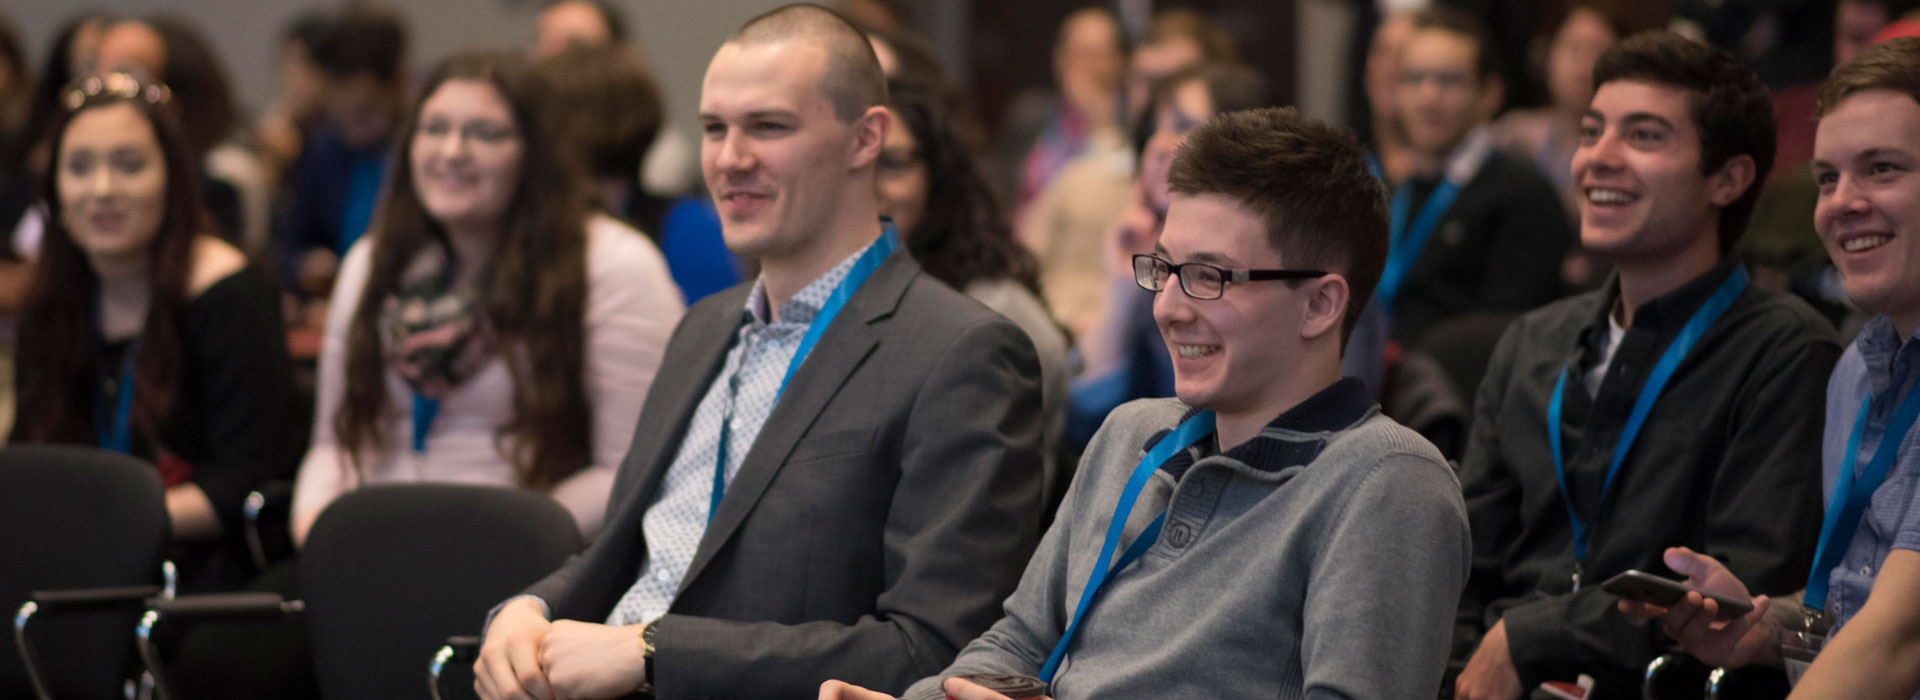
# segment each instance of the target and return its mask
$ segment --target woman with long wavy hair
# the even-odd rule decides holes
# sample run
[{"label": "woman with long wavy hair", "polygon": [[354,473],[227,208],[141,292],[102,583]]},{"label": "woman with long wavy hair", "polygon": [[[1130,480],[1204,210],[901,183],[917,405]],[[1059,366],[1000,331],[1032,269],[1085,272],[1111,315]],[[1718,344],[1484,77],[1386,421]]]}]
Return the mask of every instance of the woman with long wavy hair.
[{"label": "woman with long wavy hair", "polygon": [[393,160],[396,168],[368,233],[347,252],[335,285],[321,354],[313,444],[301,466],[295,495],[293,531],[300,542],[325,504],[356,485],[400,480],[513,485],[549,493],[571,510],[584,534],[599,530],[615,469],[627,448],[644,398],[683,306],[658,250],[640,234],[608,217],[589,215],[587,191],[554,139],[547,86],[522,57],[500,52],[470,52],[447,57],[432,71],[401,132]]},{"label": "woman with long wavy hair", "polygon": [[[1038,261],[1014,239],[1007,217],[973,152],[965,145],[941,90],[914,82],[896,81],[889,83],[889,107],[899,122],[889,133],[878,162],[878,192],[882,213],[892,218],[906,246],[927,273],[1015,322],[1028,334],[1039,355],[1042,371],[1044,436],[1049,464],[1053,463],[1066,420],[1068,386],[1067,337],[1040,297]],[[1049,506],[1062,494],[1066,482],[1050,467],[1047,482]]]},{"label": "woman with long wavy hair", "polygon": [[192,154],[165,106],[169,91],[121,73],[83,79],[65,94],[66,111],[52,127],[50,171],[44,179],[48,227],[25,302],[18,351],[19,414],[13,441],[95,445],[156,461],[167,487],[167,506],[186,579],[216,587],[239,584],[244,570],[215,566],[214,561],[244,561],[241,527],[242,501],[262,480],[290,475],[304,438],[275,288],[238,250],[220,240],[200,203]]}]

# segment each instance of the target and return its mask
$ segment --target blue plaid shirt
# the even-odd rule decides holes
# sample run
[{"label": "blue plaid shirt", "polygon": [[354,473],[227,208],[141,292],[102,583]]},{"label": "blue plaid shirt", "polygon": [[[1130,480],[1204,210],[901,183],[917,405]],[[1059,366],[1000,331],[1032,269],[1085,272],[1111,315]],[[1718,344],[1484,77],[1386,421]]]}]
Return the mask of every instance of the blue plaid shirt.
[{"label": "blue plaid shirt", "polygon": [[[1888,317],[1881,315],[1870,320],[1836,366],[1828,386],[1826,422],[1823,445],[1823,491],[1830,498],[1841,467],[1861,471],[1886,437],[1887,426],[1899,404],[1915,389],[1920,370],[1920,333],[1902,342]],[[1861,609],[1887,556],[1894,548],[1920,551],[1920,429],[1905,435],[1884,483],[1875,491],[1844,556],[1831,573],[1826,612],[1836,621],[1835,631]],[[1855,463],[1847,464],[1846,448],[1861,405],[1868,395],[1881,396],[1891,387],[1900,387],[1893,396],[1875,401],[1868,415]]]}]

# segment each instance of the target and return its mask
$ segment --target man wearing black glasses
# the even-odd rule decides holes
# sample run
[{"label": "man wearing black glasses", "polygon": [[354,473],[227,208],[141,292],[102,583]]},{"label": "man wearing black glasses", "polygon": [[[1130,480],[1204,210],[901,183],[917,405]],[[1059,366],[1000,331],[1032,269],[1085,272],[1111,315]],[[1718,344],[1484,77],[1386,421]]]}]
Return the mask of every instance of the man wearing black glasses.
[{"label": "man wearing black glasses", "polygon": [[[908,689],[908,698],[1002,698],[958,675],[1020,675],[1049,683],[1051,697],[1257,698],[1287,697],[1432,698],[1445,661],[1451,615],[1467,571],[1469,537],[1457,483],[1434,446],[1382,415],[1359,381],[1340,377],[1341,348],[1382,267],[1386,246],[1386,199],[1353,137],[1283,108],[1221,114],[1192,132],[1171,168],[1171,205],[1156,252],[1134,258],[1137,282],[1154,293],[1154,317],[1173,361],[1178,398],[1133,401],[1114,411],[1089,448],[1059,516],[1005,607],[1006,617],[965,648],[951,668]],[[880,694],[829,681],[819,697],[870,700]]]}]

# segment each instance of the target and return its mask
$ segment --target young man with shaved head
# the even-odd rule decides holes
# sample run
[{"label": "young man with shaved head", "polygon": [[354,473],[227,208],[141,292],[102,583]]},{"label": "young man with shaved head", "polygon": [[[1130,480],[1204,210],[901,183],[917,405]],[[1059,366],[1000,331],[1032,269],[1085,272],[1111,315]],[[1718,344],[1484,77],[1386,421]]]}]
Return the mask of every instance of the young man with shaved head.
[{"label": "young man with shaved head", "polygon": [[649,392],[630,453],[613,488],[607,528],[584,553],[494,612],[476,668],[478,691],[486,698],[603,698],[643,691],[659,697],[789,698],[809,694],[826,678],[846,677],[893,688],[936,671],[993,620],[1037,539],[1041,492],[1039,367],[1033,348],[1019,327],[923,274],[877,211],[874,165],[891,125],[880,68],[865,37],[836,15],[816,6],[795,4],[755,18],[719,49],[706,72],[700,107],[703,171],[731,251],[761,262],[757,281],[705,299],[690,310],[667,347],[661,376]]},{"label": "young man with shaved head", "polygon": [[[1353,137],[1284,108],[1220,114],[1191,132],[1168,172],[1172,201],[1155,251],[1133,257],[1137,283],[1153,293],[1153,315],[1175,370],[1177,398],[1139,400],[1116,409],[1091,443],[1066,500],[997,624],[965,648],[953,665],[905,690],[909,700],[1006,700],[960,675],[1026,675],[1047,683],[1053,698],[1253,699],[1292,698],[1410,699],[1434,697],[1447,653],[1450,619],[1469,564],[1465,511],[1452,473],[1432,444],[1382,415],[1359,380],[1341,377],[1342,348],[1385,260],[1386,198]],[[835,681],[821,687],[820,700],[881,700],[885,695]]]},{"label": "young man with shaved head", "polygon": [[1476,415],[1460,471],[1473,529],[1474,570],[1459,612],[1455,654],[1463,661],[1454,697],[1469,700],[1515,700],[1545,682],[1596,678],[1596,697],[1630,697],[1658,648],[1652,631],[1617,614],[1602,582],[1629,569],[1663,574],[1658,548],[1678,543],[1712,554],[1765,591],[1790,591],[1805,578],[1818,525],[1817,474],[1806,467],[1819,454],[1820,392],[1840,351],[1829,324],[1798,300],[1757,287],[1729,252],[1744,230],[1760,185],[1774,160],[1775,129],[1767,91],[1750,69],[1728,53],[1667,32],[1630,37],[1600,57],[1571,170],[1579,196],[1582,245],[1613,262],[1616,272],[1601,289],[1554,303],[1517,319],[1498,343],[1476,400]]}]

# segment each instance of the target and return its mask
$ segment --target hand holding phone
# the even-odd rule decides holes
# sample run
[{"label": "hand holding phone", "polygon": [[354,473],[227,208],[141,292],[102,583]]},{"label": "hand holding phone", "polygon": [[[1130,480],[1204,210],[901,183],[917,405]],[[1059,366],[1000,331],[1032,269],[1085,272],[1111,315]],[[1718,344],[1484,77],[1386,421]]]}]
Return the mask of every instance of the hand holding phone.
[{"label": "hand holding phone", "polygon": [[1745,616],[1753,610],[1752,604],[1748,601],[1715,594],[1677,581],[1635,570],[1628,570],[1605,581],[1602,585],[1603,590],[1625,599],[1662,607],[1670,607],[1684,599],[1689,591],[1715,601],[1717,608],[1715,619],[1721,621],[1736,619]]}]

